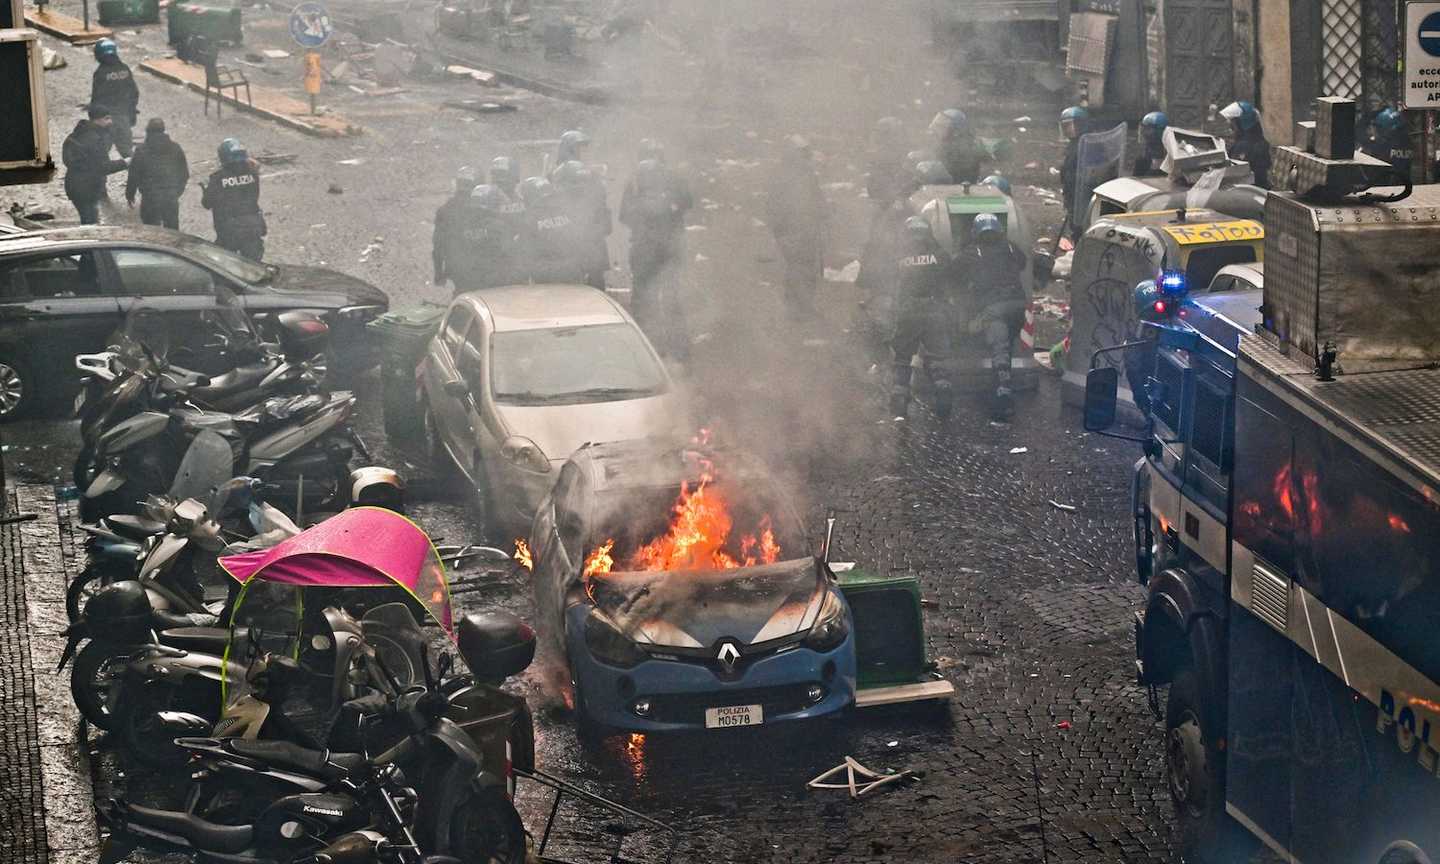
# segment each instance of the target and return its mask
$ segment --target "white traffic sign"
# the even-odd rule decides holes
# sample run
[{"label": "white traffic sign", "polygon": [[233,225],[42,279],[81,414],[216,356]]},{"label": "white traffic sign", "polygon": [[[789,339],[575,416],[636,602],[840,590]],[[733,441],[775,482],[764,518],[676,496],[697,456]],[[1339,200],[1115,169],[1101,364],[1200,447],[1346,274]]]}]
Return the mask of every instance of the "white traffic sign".
[{"label": "white traffic sign", "polygon": [[1405,8],[1404,107],[1408,109],[1433,110],[1440,109],[1440,3],[1427,0],[1408,0]]}]

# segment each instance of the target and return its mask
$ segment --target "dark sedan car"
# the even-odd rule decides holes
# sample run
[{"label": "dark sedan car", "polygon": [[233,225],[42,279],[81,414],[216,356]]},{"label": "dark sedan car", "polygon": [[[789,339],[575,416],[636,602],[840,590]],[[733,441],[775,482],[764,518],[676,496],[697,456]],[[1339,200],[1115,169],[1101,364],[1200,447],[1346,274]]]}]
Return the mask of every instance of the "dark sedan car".
[{"label": "dark sedan car", "polygon": [[77,377],[72,361],[76,354],[104,350],[111,335],[137,305],[158,312],[177,334],[192,332],[206,311],[215,307],[218,287],[232,292],[251,315],[305,308],[320,314],[330,326],[335,363],[342,368],[367,365],[375,357],[363,337],[363,324],[387,310],[389,297],[377,287],[329,269],[251,262],[197,237],[165,229],[125,225],[50,229],[0,236],[0,418],[15,416],[32,408],[44,397],[72,393]]}]

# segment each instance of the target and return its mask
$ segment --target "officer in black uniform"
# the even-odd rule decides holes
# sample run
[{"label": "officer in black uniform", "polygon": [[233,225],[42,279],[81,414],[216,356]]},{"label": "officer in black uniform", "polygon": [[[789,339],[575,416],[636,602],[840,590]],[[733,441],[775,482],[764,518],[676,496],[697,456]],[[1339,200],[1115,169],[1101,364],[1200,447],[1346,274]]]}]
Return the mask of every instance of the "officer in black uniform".
[{"label": "officer in black uniform", "polygon": [[920,215],[906,219],[898,244],[898,255],[894,270],[897,283],[894,333],[891,342],[893,354],[893,384],[890,409],[896,419],[907,416],[911,392],[911,359],[923,345],[935,389],[935,411],[942,418],[948,417],[953,405],[952,362],[953,302],[956,285],[956,274],[952,258],[935,236],[929,222]]},{"label": "officer in black uniform", "polygon": [[175,229],[179,228],[179,200],[189,180],[188,162],[181,146],[167,135],[164,120],[154,116],[147,123],[145,140],[136,150],[130,165],[126,186],[126,201],[132,208],[137,191],[141,198],[140,216],[143,223]]},{"label": "officer in black uniform", "polygon": [[642,159],[622,198],[620,221],[630,229],[629,264],[633,279],[631,310],[637,322],[664,355],[681,360],[687,358],[689,341],[683,305],[679,299],[680,275],[684,258],[684,216],[693,204],[687,185],[655,159]]},{"label": "officer in black uniform", "polygon": [[585,153],[591,140],[588,134],[582,131],[572,129],[562,133],[558,141],[551,180],[554,180],[553,174],[566,162],[575,161],[583,163]]},{"label": "officer in black uniform", "polygon": [[1168,117],[1164,112],[1153,111],[1146,114],[1141,120],[1139,132],[1140,152],[1135,161],[1133,175],[1137,177],[1159,176],[1163,173],[1161,167],[1166,156],[1163,143],[1163,135],[1168,126]]},{"label": "officer in black uniform", "polygon": [[517,198],[517,187],[521,179],[518,168],[514,159],[508,156],[498,156],[490,161],[488,178],[490,185],[494,185],[507,196],[513,199]]},{"label": "officer in black uniform", "polygon": [[105,106],[110,109],[112,121],[110,132],[115,147],[121,156],[129,158],[133,151],[132,129],[138,112],[139,91],[130,67],[119,59],[117,43],[109,39],[103,39],[95,44],[94,55],[98,64],[92,76],[92,89],[90,103]]},{"label": "officer in black uniform", "polygon": [[259,205],[260,183],[257,163],[249,157],[245,147],[236,138],[226,138],[218,148],[220,167],[209,176],[208,182],[202,185],[202,206],[212,211],[217,244],[252,260],[261,262],[264,252],[264,237],[267,233],[267,226]]},{"label": "officer in black uniform", "polygon": [[986,213],[975,216],[972,231],[972,245],[958,256],[957,265],[966,286],[965,316],[969,333],[983,338],[988,349],[995,388],[993,406],[995,419],[1007,422],[1013,410],[1013,399],[1011,375],[1013,344],[1023,325],[1028,301],[1021,277],[1026,266],[1026,255],[1007,240],[1001,220],[995,214]]},{"label": "officer in black uniform", "polygon": [[610,265],[607,239],[613,229],[613,218],[608,203],[603,181],[579,161],[569,160],[557,167],[552,181],[561,200],[579,227],[578,235],[581,239],[581,247],[576,253],[585,271],[585,283],[604,291],[606,274]]},{"label": "officer in black uniform", "polygon": [[502,191],[489,184],[480,184],[471,191],[467,204],[460,213],[458,232],[459,246],[447,266],[451,267],[450,277],[455,282],[455,294],[512,284],[517,281],[514,275],[517,240],[513,233],[514,221],[501,210],[508,201]]},{"label": "officer in black uniform", "polygon": [[965,113],[959,109],[951,108],[938,112],[932,120],[928,130],[937,143],[934,158],[943,164],[955,183],[973,184],[980,178],[982,165],[988,158],[976,138]]},{"label": "officer in black uniform", "polygon": [[1272,159],[1269,142],[1266,138],[1259,113],[1249,101],[1236,101],[1221,110],[1221,116],[1230,121],[1232,133],[1227,153],[1232,157],[1250,164],[1255,180],[1255,185],[1265,189],[1269,188],[1268,175]]},{"label": "officer in black uniform", "polygon": [[538,283],[575,284],[585,282],[585,269],[580,255],[584,242],[580,225],[550,181],[542,177],[530,177],[519,183],[518,196],[525,207],[525,229],[521,236],[522,269],[531,281]]},{"label": "officer in black uniform", "polygon": [[1080,137],[1085,134],[1089,119],[1089,112],[1081,106],[1070,106],[1062,112],[1060,122],[1061,132],[1066,141],[1066,147],[1060,171],[1060,178],[1062,186],[1062,196],[1069,233],[1073,236],[1076,230],[1075,226],[1070,224],[1074,218],[1074,209],[1078,168],[1078,152]]},{"label": "officer in black uniform", "polygon": [[62,145],[62,160],[66,168],[64,187],[67,196],[76,208],[81,224],[99,224],[99,203],[104,195],[106,180],[109,174],[125,170],[127,164],[124,159],[109,159],[109,153],[112,143],[110,131],[111,117],[110,109],[103,105],[90,105],[87,111],[87,119],[79,120]]},{"label": "officer in black uniform", "polygon": [[441,286],[454,275],[454,264],[461,242],[459,233],[462,225],[462,215],[468,205],[470,194],[477,184],[476,172],[469,166],[461,166],[457,171],[451,196],[438,207],[434,220],[434,229],[432,243],[432,259],[435,285]]},{"label": "officer in black uniform", "polygon": [[1371,122],[1372,133],[1361,148],[1369,155],[1387,162],[1406,178],[1410,176],[1412,160],[1412,146],[1409,129],[1403,114],[1394,107],[1386,106],[1376,113]]}]

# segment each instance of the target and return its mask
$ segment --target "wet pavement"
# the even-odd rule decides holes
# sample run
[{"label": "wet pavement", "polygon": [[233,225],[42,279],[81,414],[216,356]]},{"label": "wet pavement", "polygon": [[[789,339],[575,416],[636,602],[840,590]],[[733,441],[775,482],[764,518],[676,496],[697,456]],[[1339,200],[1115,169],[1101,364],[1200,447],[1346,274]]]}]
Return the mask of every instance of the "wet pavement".
[{"label": "wet pavement", "polygon": [[[647,80],[646,97],[601,108],[519,91],[506,92],[521,110],[487,116],[438,107],[456,94],[454,82],[406,82],[407,93],[376,98],[334,87],[324,99],[367,132],[356,139],[318,140],[228,111],[221,122],[200,115],[200,96],[140,75],[142,116],[163,115],[202,177],[221,137],[237,134],[258,154],[296,156],[265,169],[262,198],[270,225],[269,258],[332,266],[386,288],[396,307],[450,293],[429,283],[430,216],[448,193],[454,167],[516,152],[533,171],[548,141],[572,125],[592,131],[615,199],[637,138],[658,133],[697,188],[684,295],[692,311],[694,359],[677,373],[695,395],[695,416],[724,442],[760,452],[801,506],[817,544],[827,511],[838,515],[835,556],[883,573],[914,574],[923,587],[930,654],[958,690],[949,706],[883,709],[830,722],[689,736],[623,736],[583,745],[544,660],[514,683],[535,710],[540,767],[654,815],[681,829],[679,861],[1163,861],[1171,859],[1160,733],[1133,678],[1130,614],[1142,594],[1131,575],[1127,477],[1135,452],[1078,432],[1078,418],[1061,413],[1055,381],[1022,398],[1012,424],[994,425],[981,405],[968,401],[943,425],[922,405],[897,424],[883,410],[889,355],[860,320],[853,284],[824,284],[815,321],[792,321],[777,300],[782,268],[761,216],[766,175],[782,132],[798,127],[813,136],[832,213],[826,265],[838,269],[857,257],[868,215],[859,153],[873,117],[893,112],[918,129],[947,101],[978,102],[936,62],[896,45],[871,50],[887,33],[834,23],[832,36],[861,46],[837,62],[820,49],[785,56],[772,42],[735,37],[735,56],[675,63],[675,82]],[[447,542],[476,540],[462,499],[400,442],[386,441],[380,428],[376,378],[359,380],[362,432],[380,457],[411,477],[416,521]],[[1013,136],[1017,152],[1006,167],[1034,224],[1059,222],[1048,167],[1058,160],[1051,126],[978,111],[985,133]],[[76,435],[73,423],[49,417],[3,428],[12,480],[65,484]],[[805,782],[848,755],[873,769],[914,769],[921,779],[857,803],[836,792],[806,792]],[[174,804],[177,781],[148,774],[96,736],[92,740],[98,792]],[[461,609],[504,607],[534,620],[527,578],[509,571],[458,579],[454,594]],[[567,804],[549,853],[598,862],[616,836],[606,816]],[[89,88],[89,50],[60,48],[72,65],[48,74],[55,141],[62,140]],[[161,51],[161,30],[118,34],[127,60]],[[628,859],[662,861],[664,841],[641,833],[625,840]],[[532,831],[542,826],[549,795],[521,786],[521,808]],[[183,227],[210,236],[196,192],[182,202]],[[53,185],[12,195],[52,203],[61,219],[72,215]],[[252,17],[257,48],[284,36],[257,11]],[[704,88],[702,73],[723,75],[730,86]],[[623,262],[623,230],[616,229],[612,257]],[[629,278],[618,267],[610,282],[623,295]],[[813,97],[816,82],[827,82],[825,105]]]}]

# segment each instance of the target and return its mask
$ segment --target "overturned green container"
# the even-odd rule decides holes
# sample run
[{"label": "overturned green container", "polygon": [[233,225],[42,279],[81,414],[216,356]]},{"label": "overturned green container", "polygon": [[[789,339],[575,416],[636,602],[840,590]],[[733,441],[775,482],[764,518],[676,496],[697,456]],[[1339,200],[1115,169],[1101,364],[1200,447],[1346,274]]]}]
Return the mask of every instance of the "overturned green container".
[{"label": "overturned green container", "polygon": [[381,373],[383,412],[387,435],[402,442],[423,440],[424,429],[415,376],[416,368],[423,357],[431,339],[439,329],[446,306],[427,302],[418,306],[388,312],[365,325],[375,339],[381,352]]},{"label": "overturned green container", "polygon": [[159,23],[159,0],[100,0],[97,7],[99,24],[106,26],[150,24]]}]

